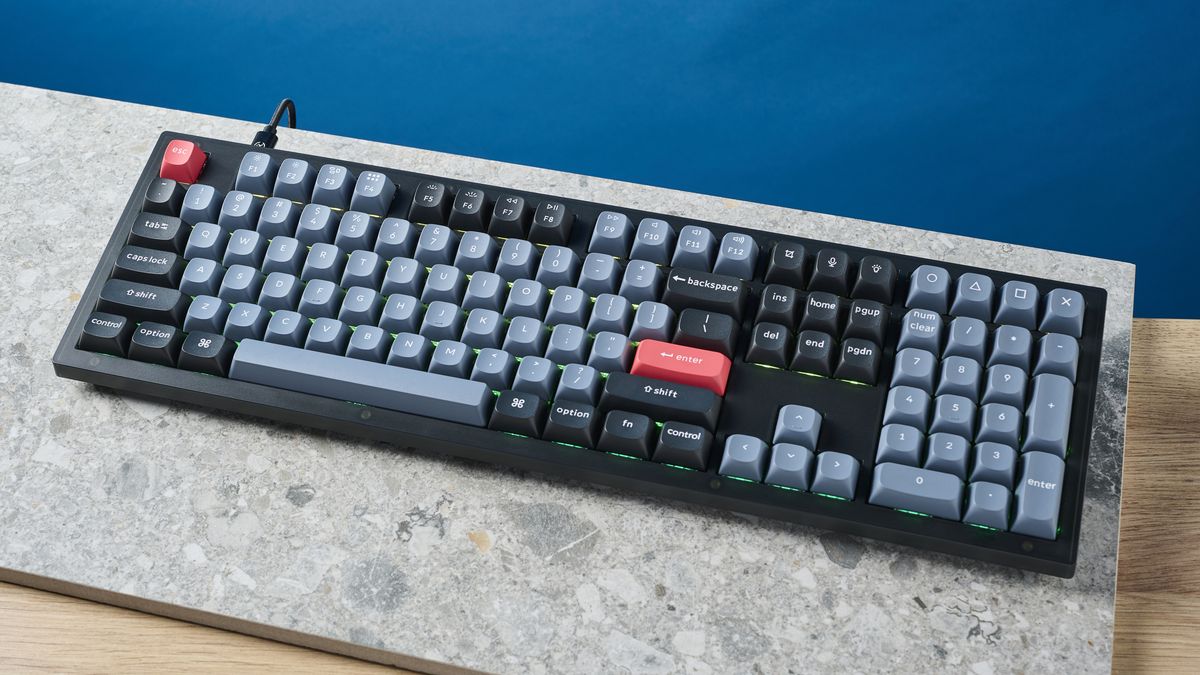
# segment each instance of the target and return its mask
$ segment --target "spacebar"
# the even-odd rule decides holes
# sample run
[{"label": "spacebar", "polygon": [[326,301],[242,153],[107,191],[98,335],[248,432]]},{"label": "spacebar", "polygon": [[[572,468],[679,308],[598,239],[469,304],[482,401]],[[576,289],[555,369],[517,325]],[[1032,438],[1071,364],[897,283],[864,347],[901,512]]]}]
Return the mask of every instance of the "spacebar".
[{"label": "spacebar", "polygon": [[242,340],[234,353],[229,377],[233,379],[481,427],[486,425],[493,402],[492,392],[484,383],[255,340]]}]

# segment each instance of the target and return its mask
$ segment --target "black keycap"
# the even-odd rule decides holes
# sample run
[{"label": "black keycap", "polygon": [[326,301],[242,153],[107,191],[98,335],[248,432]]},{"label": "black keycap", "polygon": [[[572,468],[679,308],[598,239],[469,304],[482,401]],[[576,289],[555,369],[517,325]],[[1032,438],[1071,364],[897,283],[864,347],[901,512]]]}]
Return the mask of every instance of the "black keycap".
[{"label": "black keycap", "polygon": [[142,323],[133,331],[128,354],[130,359],[174,367],[182,339],[182,335],[180,330],[174,326],[147,321]]},{"label": "black keycap", "polygon": [[600,411],[623,410],[638,410],[656,420],[676,420],[700,425],[710,429],[714,428],[721,406],[721,399],[713,392],[707,389],[662,381],[626,373],[612,373],[606,380],[600,403]]},{"label": "black keycap", "polygon": [[866,256],[860,263],[857,276],[852,294],[854,298],[873,300],[889,305],[893,299],[897,276],[897,271],[893,263],[888,259],[876,256]]},{"label": "black keycap", "polygon": [[134,328],[134,323],[121,316],[103,312],[93,312],[88,318],[84,325],[77,347],[82,350],[109,354],[124,357]]},{"label": "black keycap", "polygon": [[119,253],[114,269],[113,277],[160,286],[178,287],[182,270],[182,263],[176,253],[126,244]]},{"label": "black keycap", "polygon": [[881,348],[874,343],[860,338],[849,338],[843,342],[839,363],[834,376],[840,379],[850,380],[871,385],[876,385],[881,357]]},{"label": "black keycap", "polygon": [[528,236],[529,220],[528,210],[524,198],[514,195],[503,195],[496,201],[488,228],[488,233],[493,236],[499,236],[523,239]]},{"label": "black keycap", "polygon": [[740,322],[749,287],[741,280],[730,276],[680,268],[673,268],[669,274],[662,301],[677,312],[690,308],[704,309],[728,315]]},{"label": "black keycap", "polygon": [[675,343],[721,353],[732,359],[737,336],[737,325],[732,318],[727,315],[698,309],[686,309],[680,313],[674,340]]},{"label": "black keycap", "polygon": [[443,184],[426,181],[419,184],[414,195],[408,219],[413,222],[432,224],[445,224],[451,198]]},{"label": "black keycap", "polygon": [[613,410],[606,416],[597,449],[604,451],[647,459],[651,457],[655,426],[652,420],[645,415],[617,410]]},{"label": "black keycap", "polygon": [[848,296],[849,282],[849,258],[846,252],[834,249],[822,249],[816,254],[812,275],[809,284],[809,290],[816,291],[824,291],[841,296]]},{"label": "black keycap", "polygon": [[699,426],[673,421],[669,421],[664,424],[659,435],[659,439],[653,455],[653,461],[661,463],[685,467],[702,471],[706,469],[713,436],[709,431]]},{"label": "black keycap", "polygon": [[221,335],[198,331],[187,334],[183,340],[178,359],[178,368],[207,373],[224,377],[228,376],[229,368],[236,346],[234,342]]},{"label": "black keycap", "polygon": [[769,258],[765,275],[765,281],[769,283],[777,283],[797,289],[803,288],[806,277],[807,260],[805,247],[801,244],[792,242],[778,242],[773,247]]},{"label": "black keycap", "polygon": [[767,322],[761,322],[755,326],[747,352],[746,361],[752,363],[768,365],[783,368],[787,368],[791,352],[790,346],[791,336],[787,328],[780,324]]},{"label": "black keycap", "polygon": [[882,345],[889,316],[887,308],[880,303],[868,300],[856,300],[850,303],[846,328],[843,337],[848,338],[861,338]]},{"label": "black keycap", "polygon": [[487,206],[486,195],[482,189],[475,187],[466,187],[459,190],[454,200],[450,215],[448,224],[452,229],[473,230],[484,230],[484,220]]},{"label": "black keycap", "polygon": [[488,425],[489,429],[503,431],[533,437],[541,437],[545,416],[545,405],[537,395],[517,391],[507,390],[500,392]]},{"label": "black keycap", "polygon": [[542,439],[593,448],[597,446],[598,415],[594,407],[588,404],[570,401],[556,401],[551,404]]},{"label": "black keycap", "polygon": [[177,290],[120,279],[108,279],[101,290],[98,306],[100,311],[122,315],[136,321],[151,321],[176,325],[181,324],[183,315],[190,300]]},{"label": "black keycap", "polygon": [[135,220],[130,233],[129,243],[134,245],[177,253],[182,253],[191,231],[189,227],[184,227],[179,217],[143,212]]},{"label": "black keycap", "polygon": [[826,376],[830,376],[833,371],[834,343],[830,335],[822,332],[805,330],[799,333],[797,340],[796,350],[790,366],[791,370]]},{"label": "black keycap", "polygon": [[841,303],[839,298],[832,294],[824,292],[811,292],[805,303],[804,314],[800,324],[800,330],[814,330],[833,335],[838,334],[841,310]]},{"label": "black keycap", "polygon": [[764,287],[755,321],[760,322],[770,322],[786,326],[789,330],[795,328],[801,305],[798,291],[793,288],[780,284],[769,284]]},{"label": "black keycap", "polygon": [[556,202],[543,202],[538,207],[534,215],[528,238],[531,242],[554,245],[565,245],[568,241],[574,220],[574,216],[564,204]]},{"label": "black keycap", "polygon": [[169,216],[177,216],[181,208],[185,192],[184,187],[174,180],[165,178],[158,178],[152,180],[146,191],[143,208],[145,212]]}]

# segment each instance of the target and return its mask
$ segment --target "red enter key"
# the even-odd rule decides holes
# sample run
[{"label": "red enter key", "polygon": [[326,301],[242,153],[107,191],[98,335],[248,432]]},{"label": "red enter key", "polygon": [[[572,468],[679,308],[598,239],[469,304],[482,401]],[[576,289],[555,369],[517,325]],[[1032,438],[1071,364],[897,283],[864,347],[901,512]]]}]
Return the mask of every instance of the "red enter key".
[{"label": "red enter key", "polygon": [[717,352],[653,340],[644,340],[639,343],[630,374],[709,389],[720,396],[724,396],[731,365],[730,359]]}]

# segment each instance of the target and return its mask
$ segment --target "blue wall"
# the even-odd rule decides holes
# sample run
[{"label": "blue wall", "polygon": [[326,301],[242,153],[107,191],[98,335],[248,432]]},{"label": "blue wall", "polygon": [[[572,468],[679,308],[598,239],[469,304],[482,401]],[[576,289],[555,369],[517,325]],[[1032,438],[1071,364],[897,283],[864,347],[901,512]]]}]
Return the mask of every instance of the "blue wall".
[{"label": "blue wall", "polygon": [[1126,260],[1138,263],[1138,315],[1200,317],[1200,285],[1195,281],[1200,199],[1200,3],[1186,1],[1059,3],[1033,2],[743,2],[628,3],[554,3],[518,12],[495,3],[283,2],[261,4],[226,2],[110,3],[85,7],[68,2],[26,3],[6,9],[7,29],[0,43],[0,80],[247,119],[262,119],[284,94],[298,100],[301,127],[340,134]]}]

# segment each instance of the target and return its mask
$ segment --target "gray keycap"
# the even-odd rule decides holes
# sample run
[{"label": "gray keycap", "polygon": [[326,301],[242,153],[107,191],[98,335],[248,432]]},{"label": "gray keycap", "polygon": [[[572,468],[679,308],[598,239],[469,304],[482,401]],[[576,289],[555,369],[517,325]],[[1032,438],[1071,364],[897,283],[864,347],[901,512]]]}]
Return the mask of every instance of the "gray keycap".
[{"label": "gray keycap", "polygon": [[591,301],[588,295],[578,288],[567,286],[560,286],[555,289],[551,295],[545,318],[545,324],[552,326],[565,323],[582,326],[586,323],[587,315],[591,308]]},{"label": "gray keycap", "polygon": [[977,442],[994,442],[1016,448],[1021,430],[1021,415],[1019,409],[1005,404],[995,403],[986,403],[979,410],[979,429],[975,438]]},{"label": "gray keycap", "polygon": [[396,257],[412,257],[418,236],[417,229],[407,220],[398,218],[387,218],[381,223],[373,250],[386,260],[390,260]]},{"label": "gray keycap", "polygon": [[390,208],[396,192],[396,188],[392,180],[382,173],[371,171],[367,171],[360,174],[355,184],[351,199],[350,206],[352,210],[365,212],[370,214],[381,215],[385,214]]},{"label": "gray keycap", "polygon": [[981,384],[983,376],[981,364],[971,359],[960,356],[951,356],[942,361],[941,372],[936,391],[936,395],[951,394],[967,398],[973,403],[978,402]]},{"label": "gray keycap", "polygon": [[950,309],[950,314],[957,316],[974,318],[985,322],[991,320],[993,316],[993,308],[994,284],[991,278],[977,273],[965,273],[959,277],[956,286],[955,297]]},{"label": "gray keycap", "polygon": [[743,434],[731,434],[726,440],[724,451],[718,472],[722,475],[758,482],[762,482],[765,476],[766,467],[770,453],[766,443],[755,437]]},{"label": "gray keycap", "polygon": [[346,255],[335,246],[327,243],[315,243],[309,249],[301,273],[301,279],[306,282],[317,280],[323,280],[333,282],[340,282],[346,263]]},{"label": "gray keycap", "polygon": [[545,400],[549,400],[557,385],[559,371],[556,365],[548,359],[534,356],[523,357],[516,370],[512,386],[513,390],[533,394]]},{"label": "gray keycap", "polygon": [[262,265],[262,271],[266,273],[279,272],[297,276],[301,274],[307,253],[304,247],[294,238],[280,235],[271,239],[266,249]]},{"label": "gray keycap", "polygon": [[360,286],[352,286],[347,290],[337,318],[349,326],[375,325],[379,320],[382,301],[381,296],[374,289]]},{"label": "gray keycap", "polygon": [[1077,291],[1062,289],[1055,289],[1046,295],[1043,314],[1039,329],[1044,332],[1051,333],[1060,333],[1077,338],[1081,337],[1085,307],[1082,295]]},{"label": "gray keycap", "polygon": [[343,250],[350,251],[361,249],[369,249],[373,247],[379,224],[378,219],[372,218],[367,214],[359,211],[346,211],[341,218],[335,235],[334,244]]},{"label": "gray keycap", "polygon": [[519,316],[512,319],[508,326],[503,344],[502,349],[517,357],[539,356],[544,353],[549,336],[549,332],[540,320],[530,317]]},{"label": "gray keycap", "polygon": [[629,262],[623,274],[619,290],[619,294],[635,304],[651,301],[656,301],[661,297],[663,286],[665,282],[665,274],[661,268],[649,262],[635,260]]},{"label": "gray keycap", "polygon": [[384,330],[375,326],[361,325],[351,334],[346,353],[347,357],[377,362],[384,362],[392,340],[391,336]]},{"label": "gray keycap", "polygon": [[934,398],[933,417],[930,427],[931,433],[947,433],[959,435],[968,438],[974,438],[976,411],[976,406],[971,400],[961,396],[953,395],[941,395]]},{"label": "gray keycap", "polygon": [[451,264],[456,253],[459,239],[457,234],[451,229],[443,225],[425,225],[419,236],[414,253],[414,258],[427,266],[438,264]]},{"label": "gray keycap", "polygon": [[567,365],[562,371],[554,398],[555,401],[571,401],[595,405],[598,401],[602,382],[599,372],[593,367],[575,363]]},{"label": "gray keycap", "polygon": [[189,306],[184,319],[183,327],[186,332],[207,332],[217,334],[222,333],[228,316],[230,307],[227,302],[219,298],[208,295],[199,295],[194,298]]},{"label": "gray keycap", "polygon": [[306,340],[310,322],[297,312],[286,310],[279,310],[274,313],[268,323],[264,336],[264,341],[295,347],[303,347]]},{"label": "gray keycap", "polygon": [[596,334],[586,363],[603,373],[622,372],[627,372],[630,368],[633,356],[633,349],[629,344],[628,339],[622,334],[607,331],[603,331]]},{"label": "gray keycap", "polygon": [[215,260],[222,260],[228,241],[228,233],[215,223],[204,222],[194,225],[185,246],[184,255],[185,259],[204,258]]},{"label": "gray keycap", "polygon": [[297,306],[304,287],[296,276],[282,272],[272,272],[267,275],[257,300],[258,304],[268,311],[289,310],[294,310]]},{"label": "gray keycap", "polygon": [[503,314],[509,319],[521,316],[535,318],[540,320],[544,317],[548,303],[548,294],[543,284],[532,279],[517,279],[513,284],[509,291]]},{"label": "gray keycap", "polygon": [[494,390],[505,390],[511,388],[517,365],[515,358],[510,354],[499,349],[483,348],[476,357],[470,379],[482,382]]},{"label": "gray keycap", "polygon": [[1025,416],[1026,432],[1021,449],[1023,453],[1035,451],[1048,453],[1065,458],[1068,448],[1068,437],[1073,394],[1073,383],[1063,376],[1051,374],[1042,374],[1033,378],[1032,393]]},{"label": "gray keycap", "polygon": [[557,363],[567,364],[574,363],[583,363],[590,349],[589,336],[583,328],[577,325],[559,324],[552,328],[545,353],[545,357]]},{"label": "gray keycap", "polygon": [[305,245],[320,243],[332,243],[334,238],[339,220],[339,215],[328,206],[310,203],[303,207],[296,227],[295,238]]},{"label": "gray keycap", "polygon": [[348,169],[340,165],[324,164],[318,172],[311,199],[313,203],[344,209],[348,207],[354,186],[355,178]]},{"label": "gray keycap", "polygon": [[255,304],[240,301],[231,308],[222,333],[226,338],[236,341],[251,339],[261,339],[270,317],[269,312]]},{"label": "gray keycap", "polygon": [[943,351],[944,356],[958,356],[968,358],[982,363],[985,357],[988,334],[987,327],[984,322],[978,319],[969,317],[958,317],[950,321],[945,349]]},{"label": "gray keycap", "polygon": [[285,159],[281,164],[274,184],[273,195],[279,197],[293,201],[302,202],[309,202],[316,176],[316,171],[307,161],[298,159]]},{"label": "gray keycap", "polygon": [[938,313],[923,309],[912,309],[907,312],[903,318],[900,336],[897,349],[915,348],[921,349],[936,355],[940,354],[943,325],[942,318]]},{"label": "gray keycap", "polygon": [[999,306],[996,313],[995,322],[999,324],[1005,324],[1023,327],[1032,330],[1036,325],[1036,321],[1039,296],[1037,289],[1033,284],[1021,281],[1010,281],[1002,286]]},{"label": "gray keycap", "polygon": [[1011,496],[1008,490],[1001,485],[988,482],[974,482],[969,486],[966,500],[967,504],[963,522],[982,526],[1003,531],[1008,529],[1008,517],[1010,506]]},{"label": "gray keycap", "polygon": [[1012,488],[1016,470],[1017,452],[1011,447],[1000,443],[990,442],[980,442],[975,445],[974,456],[970,478],[971,482],[984,481],[1001,485],[1008,489]]},{"label": "gray keycap", "polygon": [[227,268],[233,265],[241,264],[257,268],[261,266],[268,244],[266,239],[253,230],[239,229],[232,232],[222,262]]},{"label": "gray keycap", "polygon": [[238,173],[235,179],[235,189],[259,195],[271,195],[274,186],[278,164],[269,154],[256,151],[249,151],[243,157],[239,165]]},{"label": "gray keycap", "polygon": [[421,297],[422,302],[428,304],[439,300],[458,305],[462,302],[467,282],[466,278],[458,268],[442,264],[435,264],[430,270]]},{"label": "gray keycap", "polygon": [[1009,365],[999,365],[988,368],[982,400],[983,403],[1001,403],[1023,409],[1026,401],[1026,393],[1027,375],[1017,367]]},{"label": "gray keycap", "polygon": [[303,315],[311,318],[324,317],[330,318],[335,317],[343,301],[344,291],[335,283],[325,280],[314,280],[307,283],[302,294],[297,310]]},{"label": "gray keycap", "polygon": [[346,262],[346,266],[341,279],[341,286],[347,288],[354,286],[362,286],[372,288],[379,288],[388,265],[374,252],[367,250],[354,250]]},{"label": "gray keycap", "polygon": [[227,269],[218,292],[219,297],[229,303],[246,302],[254,302],[259,296],[263,282],[263,278],[256,269],[243,265],[234,265]]},{"label": "gray keycap", "polygon": [[633,229],[631,221],[626,215],[611,211],[605,211],[599,214],[587,251],[623,258],[627,257],[633,234]]},{"label": "gray keycap", "polygon": [[466,288],[463,303],[464,309],[488,309],[496,311],[500,311],[503,307],[508,287],[503,278],[493,272],[481,271],[472,274]]},{"label": "gray keycap", "polygon": [[674,253],[670,266],[703,271],[711,271],[715,254],[716,244],[715,238],[707,228],[696,226],[687,226],[680,230]]},{"label": "gray keycap", "polygon": [[920,466],[925,435],[915,427],[901,424],[888,424],[882,428],[879,441],[877,446],[876,463],[894,462],[914,466]]},{"label": "gray keycap", "polygon": [[423,317],[424,308],[415,296],[401,293],[395,293],[388,296],[382,308],[379,322],[379,326],[392,333],[417,333]]},{"label": "gray keycap", "polygon": [[426,370],[429,364],[433,346],[430,341],[423,336],[407,332],[401,332],[396,335],[388,354],[386,363],[390,365],[419,370]]},{"label": "gray keycap", "polygon": [[435,301],[428,304],[420,331],[421,335],[433,341],[446,340],[456,340],[460,337],[465,318],[458,306],[444,301]]},{"label": "gray keycap", "polygon": [[224,196],[212,186],[194,183],[186,191],[180,213],[180,217],[183,222],[192,225],[202,222],[217,223]]},{"label": "gray keycap", "polygon": [[674,312],[667,306],[658,302],[642,302],[636,310],[629,336],[632,341],[639,341],[649,339],[664,341],[670,341],[675,322]]},{"label": "gray keycap", "polygon": [[952,474],[962,480],[966,478],[967,472],[970,444],[966,438],[954,434],[942,433],[934,433],[928,437],[926,457],[923,467],[935,471]]},{"label": "gray keycap", "polygon": [[595,334],[606,331],[627,335],[630,329],[632,311],[629,301],[622,296],[610,294],[603,294],[597,296],[592,306],[592,312],[586,327],[589,332]]},{"label": "gray keycap", "polygon": [[180,290],[185,294],[193,296],[204,295],[216,295],[225,271],[224,267],[212,260],[204,258],[193,258],[187,263],[181,278]]},{"label": "gray keycap", "polygon": [[950,474],[893,463],[886,463],[875,466],[869,500],[870,504],[912,511],[950,520],[961,520],[963,484],[958,478]]},{"label": "gray keycap", "polygon": [[463,234],[458,246],[453,265],[465,273],[472,274],[482,271],[490,271],[495,267],[499,252],[499,247],[490,236],[482,232],[470,231]]},{"label": "gray keycap", "polygon": [[1021,476],[1015,493],[1016,506],[1011,529],[1015,533],[1052,540],[1057,538],[1059,510],[1063,491],[1062,487],[1065,465],[1061,457],[1038,451],[1023,453]]},{"label": "gray keycap", "polygon": [[928,310],[942,314],[947,313],[949,304],[950,286],[950,275],[944,268],[930,265],[920,265],[911,275],[909,292],[907,298],[906,306]]},{"label": "gray keycap", "polygon": [[1071,336],[1057,333],[1048,333],[1039,340],[1036,363],[1033,373],[1035,376],[1045,373],[1060,375],[1074,382],[1075,381],[1079,356],[1079,348],[1077,340]]},{"label": "gray keycap", "polygon": [[472,358],[474,354],[473,350],[464,343],[454,340],[442,340],[434,349],[431,356],[429,370],[431,372],[453,377],[464,378],[468,377],[473,363]]},{"label": "gray keycap", "polygon": [[639,223],[630,254],[630,259],[647,261],[658,264],[666,265],[670,260],[675,244],[675,234],[667,222],[659,219],[649,218],[644,218]]},{"label": "gray keycap", "polygon": [[257,341],[243,341],[235,351],[230,372],[230,378],[337,399],[349,400],[368,405],[481,427],[486,426],[493,402],[491,390],[485,384],[429,373],[403,369],[356,359],[351,359]]},{"label": "gray keycap", "polygon": [[396,257],[392,259],[386,269],[380,289],[383,294],[388,295],[399,293],[419,297],[422,293],[426,282],[427,272],[425,266],[416,260],[411,258]]},{"label": "gray keycap", "polygon": [[1029,330],[1022,327],[1010,325],[1000,325],[994,333],[992,350],[988,362],[989,366],[1004,364],[1015,366],[1025,372],[1029,371],[1032,354],[1032,336]]},{"label": "gray keycap", "polygon": [[791,488],[798,490],[809,490],[815,455],[810,449],[790,443],[779,443],[772,446],[764,482],[773,485]]},{"label": "gray keycap", "polygon": [[563,246],[553,245],[546,248],[542,255],[535,277],[537,281],[549,288],[555,288],[559,286],[573,286],[577,281],[580,265],[580,261],[576,253],[572,250]]},{"label": "gray keycap", "polygon": [[722,274],[748,280],[753,278],[759,254],[758,244],[753,238],[746,234],[730,232],[724,235],[721,241],[713,271],[718,274]]},{"label": "gray keycap", "polygon": [[236,190],[228,193],[224,198],[218,218],[218,224],[229,231],[241,229],[252,230],[257,224],[261,209],[262,203],[254,198],[250,193]]},{"label": "gray keycap", "polygon": [[884,424],[901,424],[913,427],[923,432],[927,429],[930,403],[930,396],[925,392],[912,386],[899,386],[891,389],[888,394],[883,421]]},{"label": "gray keycap", "polygon": [[917,388],[928,393],[933,393],[935,382],[937,359],[933,354],[923,349],[907,348],[899,351],[896,356],[891,386],[908,386]]},{"label": "gray keycap", "polygon": [[839,452],[827,451],[817,455],[816,467],[811,486],[811,492],[840,497],[848,500],[854,498],[855,488],[858,478],[859,464],[852,456]]},{"label": "gray keycap", "polygon": [[613,293],[617,290],[620,277],[618,273],[619,267],[616,260],[609,255],[597,253],[590,253],[585,257],[581,269],[578,283],[579,287],[590,296],[598,296],[605,293]]},{"label": "gray keycap", "polygon": [[462,342],[473,348],[499,348],[506,328],[502,316],[494,310],[477,308],[470,311],[467,317],[461,337]]},{"label": "gray keycap", "polygon": [[294,236],[300,213],[300,207],[286,199],[278,197],[272,197],[265,200],[255,229],[264,237],[271,238],[283,236],[289,237]]},{"label": "gray keycap", "polygon": [[792,404],[783,406],[778,413],[772,439],[772,443],[792,443],[813,450],[817,449],[822,420],[822,416],[815,409],[805,406]]},{"label": "gray keycap", "polygon": [[495,269],[496,273],[507,281],[512,282],[519,279],[533,277],[534,271],[537,267],[538,255],[535,246],[528,241],[517,239],[508,239],[503,243]]}]

